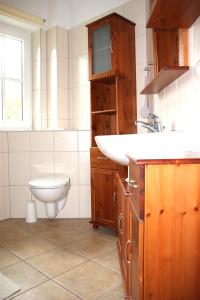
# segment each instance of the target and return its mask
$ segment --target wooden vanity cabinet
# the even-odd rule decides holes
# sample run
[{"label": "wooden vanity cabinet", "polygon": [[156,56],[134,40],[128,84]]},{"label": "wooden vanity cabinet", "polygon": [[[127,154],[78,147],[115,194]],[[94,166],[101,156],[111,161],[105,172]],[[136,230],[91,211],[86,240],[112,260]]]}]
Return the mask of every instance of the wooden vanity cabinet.
[{"label": "wooden vanity cabinet", "polygon": [[[171,299],[182,300],[196,300],[200,299],[200,287],[199,283],[200,273],[200,172],[200,159],[175,159],[171,160],[152,160],[130,161],[130,180],[128,185],[123,188],[122,184],[118,183],[118,203],[122,199],[123,203],[119,204],[118,219],[121,209],[123,212],[123,219],[127,219],[128,229],[125,225],[121,238],[119,235],[119,252],[123,281],[125,288],[125,295],[127,299],[136,300],[167,300]],[[130,247],[125,248],[127,240],[131,240]],[[128,271],[124,272],[123,261]],[[129,265],[126,263],[130,260]]]},{"label": "wooden vanity cabinet", "polygon": [[91,104],[91,148],[90,157],[91,161],[92,205],[92,218],[91,222],[95,229],[100,225],[109,227],[113,229],[117,230],[116,219],[116,208],[113,202],[113,194],[116,194],[116,171],[121,172],[118,165],[104,156],[97,147],[95,136],[102,135],[124,134],[137,132],[135,121],[137,117],[136,98],[135,41],[135,24],[129,20],[115,13],[114,13],[88,25],[89,69]]}]

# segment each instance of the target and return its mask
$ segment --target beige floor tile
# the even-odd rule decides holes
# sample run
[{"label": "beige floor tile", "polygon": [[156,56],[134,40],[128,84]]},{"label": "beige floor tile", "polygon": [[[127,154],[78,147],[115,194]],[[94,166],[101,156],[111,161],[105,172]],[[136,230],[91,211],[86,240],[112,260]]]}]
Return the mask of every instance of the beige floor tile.
[{"label": "beige floor tile", "polygon": [[97,300],[123,300],[124,298],[123,290],[121,285],[119,285],[114,288],[104,293],[100,296],[95,299]]},{"label": "beige floor tile", "polygon": [[0,227],[0,245],[4,246],[6,247],[14,244],[17,242],[21,241],[29,236],[28,235],[24,230],[15,227],[15,225],[11,225],[6,227]]},{"label": "beige floor tile", "polygon": [[84,233],[77,230],[73,228],[60,228],[58,229],[57,228],[49,230],[49,232],[44,234],[43,237],[56,244],[60,246],[67,244],[69,244],[82,238],[87,237],[91,235],[91,233]]},{"label": "beige floor tile", "polygon": [[21,291],[20,292],[26,291],[27,290],[47,280],[47,277],[36,270],[30,266],[23,262],[21,262],[14,265],[13,265],[1,270],[2,273],[9,278],[20,287]]},{"label": "beige floor tile", "polygon": [[79,299],[71,293],[60,286],[54,282],[50,281],[49,281],[42,284],[41,285],[30,290],[21,295],[14,298],[16,300],[74,300]]},{"label": "beige floor tile", "polygon": [[16,227],[24,230],[28,235],[29,236],[40,235],[45,232],[48,232],[49,228],[47,224],[46,223],[43,219],[38,219],[37,222],[33,223],[26,223],[24,219],[19,219],[15,221],[15,225]]},{"label": "beige floor tile", "polygon": [[8,247],[11,251],[19,257],[23,259],[27,259],[39,254],[57,247],[58,246],[53,243],[51,243],[51,242],[41,238],[37,238],[36,237],[32,238],[27,238],[13,245]]},{"label": "beige floor tile", "polygon": [[5,249],[1,247],[0,248],[0,269],[1,269],[8,266],[16,263],[20,261],[21,260],[14,255]]},{"label": "beige floor tile", "polygon": [[42,272],[50,277],[52,277],[64,272],[70,269],[74,266],[81,264],[87,261],[85,258],[59,247],[55,249],[34,257],[28,260],[27,262]]},{"label": "beige floor tile", "polygon": [[94,259],[94,261],[103,265],[118,272],[120,272],[119,260],[117,250],[114,250],[112,251]]},{"label": "beige floor tile", "polygon": [[106,253],[112,251],[110,250],[116,249],[116,244],[115,242],[106,240],[101,238],[96,235],[95,235],[78,241],[68,245],[64,245],[64,247],[65,247],[76,253],[84,256],[90,259],[100,256]]},{"label": "beige floor tile", "polygon": [[107,229],[102,231],[101,231],[98,233],[100,237],[107,239],[105,240],[117,241],[118,238],[116,232],[112,230]]},{"label": "beige floor tile", "polygon": [[100,265],[90,261],[75,268],[57,277],[56,276],[56,281],[68,288],[79,296],[85,300],[90,300],[94,299],[101,294],[103,290],[107,290],[113,288],[120,283],[120,278],[119,274]]}]

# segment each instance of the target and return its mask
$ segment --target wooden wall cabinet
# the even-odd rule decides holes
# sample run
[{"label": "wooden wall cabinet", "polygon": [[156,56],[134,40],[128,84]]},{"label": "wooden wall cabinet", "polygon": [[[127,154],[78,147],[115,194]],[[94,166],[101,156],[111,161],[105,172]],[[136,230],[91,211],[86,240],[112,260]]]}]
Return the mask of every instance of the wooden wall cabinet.
[{"label": "wooden wall cabinet", "polygon": [[[136,102],[136,82],[135,59],[135,24],[119,15],[114,13],[88,25],[89,61],[89,76],[91,88],[91,163],[92,201],[92,223],[95,229],[101,224],[117,230],[116,221],[116,208],[113,204],[113,193],[116,193],[116,185],[113,170],[119,170],[118,165],[105,157],[98,149],[95,140],[95,136],[100,135],[123,134],[136,132],[135,122],[137,113]],[[98,186],[100,180],[105,182]],[[109,185],[112,187],[109,191]]]},{"label": "wooden wall cabinet", "polygon": [[[140,94],[152,94],[159,93],[160,91],[189,70],[188,63],[188,26],[181,26],[181,22],[178,26],[178,23],[186,9],[191,9],[196,8],[198,0],[182,1],[178,0],[168,1],[158,0],[152,1],[150,0],[151,14],[150,19],[147,24],[147,28],[152,28],[153,50],[154,78],[143,90]],[[177,23],[169,22],[169,20],[175,18]]]},{"label": "wooden wall cabinet", "polygon": [[[122,227],[122,234],[119,238],[119,251],[125,296],[131,300],[167,300],[171,299],[182,300],[196,300],[200,299],[200,287],[199,283],[200,273],[200,246],[199,242],[200,232],[200,159],[185,159],[181,160],[153,160],[130,162],[130,184],[123,186],[120,178],[118,184],[118,197],[119,205],[118,214],[119,234]],[[123,218],[119,219],[122,210]],[[130,241],[127,246],[127,240]],[[124,225],[128,222],[128,226]]]}]

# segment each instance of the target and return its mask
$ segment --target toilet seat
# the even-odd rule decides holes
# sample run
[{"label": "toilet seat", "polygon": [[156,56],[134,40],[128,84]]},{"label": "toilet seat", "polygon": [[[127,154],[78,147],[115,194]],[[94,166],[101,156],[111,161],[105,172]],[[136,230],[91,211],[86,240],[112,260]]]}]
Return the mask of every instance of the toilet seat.
[{"label": "toilet seat", "polygon": [[70,180],[69,177],[63,175],[59,175],[59,174],[57,175],[46,175],[29,181],[29,186],[33,188],[48,189],[58,188],[66,186],[70,184]]}]

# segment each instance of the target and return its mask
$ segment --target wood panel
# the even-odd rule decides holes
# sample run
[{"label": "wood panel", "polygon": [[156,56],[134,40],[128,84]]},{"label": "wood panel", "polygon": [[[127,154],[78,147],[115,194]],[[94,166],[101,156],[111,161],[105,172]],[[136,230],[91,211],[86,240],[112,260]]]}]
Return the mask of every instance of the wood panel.
[{"label": "wood panel", "polygon": [[104,114],[98,114],[96,115],[92,115],[92,121],[91,119],[92,125],[92,146],[97,146],[95,140],[95,136],[100,135],[108,135],[117,134],[117,129],[116,114],[110,114],[112,115]]},{"label": "wood panel", "polygon": [[116,78],[114,77],[108,78],[96,81],[91,81],[91,111],[93,112],[97,111],[112,110],[110,109],[116,110]]},{"label": "wood panel", "polygon": [[108,158],[96,147],[92,147],[91,149],[90,147],[90,159],[91,167],[96,168],[106,169],[117,170],[118,164]]},{"label": "wood panel", "polygon": [[161,28],[165,29],[172,28],[189,28],[200,15],[200,0],[167,0],[169,1],[163,0],[154,0],[152,4],[152,9],[149,20],[148,19],[147,26],[149,28]]},{"label": "wood panel", "polygon": [[116,191],[117,193],[116,184],[116,172],[111,170],[101,169],[92,168],[92,175],[91,179],[92,187],[92,223],[108,226],[116,230],[116,211],[117,207],[116,202]]},{"label": "wood panel", "polygon": [[156,300],[167,300],[171,299],[182,300],[195,300],[200,299],[200,287],[199,283],[200,273],[200,187],[200,164],[197,165],[185,164],[183,165],[168,165],[146,166],[145,189],[145,235],[144,242],[145,246],[144,259],[144,296],[145,300],[151,299]]},{"label": "wood panel", "polygon": [[156,94],[166,87],[174,81],[180,77],[189,70],[189,67],[183,66],[185,67],[181,67],[177,66],[175,67],[166,67],[161,70],[157,75],[141,92],[141,94]]}]

